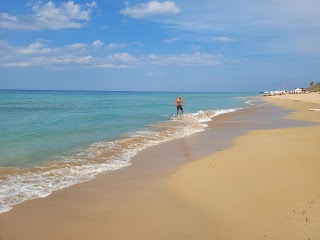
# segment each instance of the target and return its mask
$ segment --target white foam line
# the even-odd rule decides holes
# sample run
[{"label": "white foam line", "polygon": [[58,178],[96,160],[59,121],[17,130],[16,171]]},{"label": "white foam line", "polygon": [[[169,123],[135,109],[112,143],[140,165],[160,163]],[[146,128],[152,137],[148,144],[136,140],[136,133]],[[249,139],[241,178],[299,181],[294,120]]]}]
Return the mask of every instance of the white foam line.
[{"label": "white foam line", "polygon": [[[131,165],[130,160],[137,154],[145,148],[175,139],[184,137],[195,133],[204,131],[207,126],[206,122],[210,121],[216,116],[237,111],[239,109],[217,109],[219,110],[200,111],[193,113],[189,113],[171,118],[172,124],[168,124],[168,129],[160,132],[152,131],[138,131],[126,138],[117,140],[112,142],[98,142],[93,144],[82,152],[77,153],[65,160],[70,163],[75,162],[89,163],[82,165],[51,169],[36,173],[27,173],[23,175],[9,177],[5,180],[0,180],[0,213],[8,211],[15,205],[31,199],[46,197],[54,191],[79,183],[91,180],[96,177],[100,173],[119,169]],[[116,154],[110,158],[103,157],[103,154],[114,150]],[[142,138],[141,142],[135,142],[133,138]],[[102,163],[93,163],[89,160],[98,160]]]}]

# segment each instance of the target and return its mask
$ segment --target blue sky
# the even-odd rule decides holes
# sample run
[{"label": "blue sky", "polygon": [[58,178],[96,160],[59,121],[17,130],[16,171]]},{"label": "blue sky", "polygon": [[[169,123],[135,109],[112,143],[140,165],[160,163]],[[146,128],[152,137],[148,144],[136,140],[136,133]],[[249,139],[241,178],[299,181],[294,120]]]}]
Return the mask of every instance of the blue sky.
[{"label": "blue sky", "polygon": [[0,2],[0,89],[118,90],[185,91],[258,91],[282,89],[284,85],[289,89],[297,87],[307,87],[311,81],[320,82],[320,0],[228,0],[222,1],[212,0],[140,1],[118,1],[114,0],[74,1],[63,0],[41,1],[12,0]]}]

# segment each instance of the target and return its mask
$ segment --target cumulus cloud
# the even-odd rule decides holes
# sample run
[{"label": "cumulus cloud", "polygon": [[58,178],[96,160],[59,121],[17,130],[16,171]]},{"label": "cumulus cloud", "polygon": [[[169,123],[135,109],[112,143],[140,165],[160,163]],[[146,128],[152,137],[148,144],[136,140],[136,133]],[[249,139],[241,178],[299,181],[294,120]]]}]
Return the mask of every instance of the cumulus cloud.
[{"label": "cumulus cloud", "polygon": [[86,50],[87,45],[83,43],[76,43],[72,44],[65,47],[72,50],[78,50],[76,51],[81,50]]},{"label": "cumulus cloud", "polygon": [[94,41],[92,44],[93,48],[97,49],[101,48],[104,44],[102,41],[98,40]]},{"label": "cumulus cloud", "polygon": [[139,62],[139,60],[133,56],[128,53],[124,52],[126,53],[116,53],[112,55],[109,55],[108,58],[110,61],[115,62],[120,62],[131,63],[135,63]]},{"label": "cumulus cloud", "polygon": [[4,29],[13,30],[17,30],[36,31],[46,29],[50,29],[55,30],[67,28],[79,28],[83,27],[85,22],[88,22],[91,18],[92,10],[97,7],[97,6],[95,1],[84,5],[77,4],[72,1],[64,2],[59,5],[61,6],[56,6],[54,2],[50,1],[42,5],[40,1],[32,5],[32,15],[28,15],[14,16],[7,13],[0,13],[0,28]]},{"label": "cumulus cloud", "polygon": [[156,1],[152,1],[145,3],[141,3],[135,6],[129,6],[128,2],[125,2],[126,6],[125,9],[121,9],[121,14],[129,16],[136,19],[153,16],[158,15],[172,15],[177,14],[181,11],[179,7],[172,1],[166,1],[162,2]]},{"label": "cumulus cloud", "polygon": [[[139,55],[135,56],[128,52],[117,52],[109,55],[107,48],[101,48],[105,44],[101,41],[97,40],[91,43],[75,43],[61,47],[53,47],[47,46],[45,41],[40,40],[23,47],[15,47],[11,45],[6,41],[0,40],[0,51],[5,54],[0,55],[0,67],[21,68],[33,67],[48,68],[60,68],[58,69],[85,67],[92,68],[121,68],[136,67],[150,65],[209,65],[213,66],[219,63],[222,56],[220,55],[198,52],[190,54],[162,55],[148,54],[150,55]],[[100,47],[100,51],[96,51],[97,47]]]},{"label": "cumulus cloud", "polygon": [[77,66],[82,65],[86,65],[91,64],[95,59],[91,54],[93,51],[94,47],[92,44],[76,43],[72,44],[62,47],[50,47],[46,45],[44,41],[39,40],[24,47],[15,47],[11,45],[5,41],[0,41],[0,51],[7,54],[4,56],[0,56],[0,65],[3,67],[44,67],[58,67],[56,66],[64,67]]},{"label": "cumulus cloud", "polygon": [[36,42],[34,43],[33,43],[24,48],[22,48],[15,50],[19,53],[24,54],[35,54],[40,53],[41,49],[43,49],[44,45],[40,42]]}]

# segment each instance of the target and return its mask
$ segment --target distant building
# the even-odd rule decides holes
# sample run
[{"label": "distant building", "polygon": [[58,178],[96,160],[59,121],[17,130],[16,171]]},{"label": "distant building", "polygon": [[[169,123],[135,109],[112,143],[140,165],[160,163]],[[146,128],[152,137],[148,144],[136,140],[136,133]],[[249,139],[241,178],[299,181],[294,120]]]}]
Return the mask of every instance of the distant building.
[{"label": "distant building", "polygon": [[300,88],[296,88],[295,90],[294,88],[294,93],[298,94],[302,93],[302,89]]}]

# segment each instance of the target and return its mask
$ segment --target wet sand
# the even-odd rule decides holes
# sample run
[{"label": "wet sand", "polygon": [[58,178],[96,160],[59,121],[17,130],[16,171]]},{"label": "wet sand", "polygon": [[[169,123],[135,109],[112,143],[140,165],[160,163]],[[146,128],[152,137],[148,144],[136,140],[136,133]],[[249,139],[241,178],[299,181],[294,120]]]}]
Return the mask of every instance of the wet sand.
[{"label": "wet sand", "polygon": [[221,116],[214,118],[208,131],[146,149],[135,157],[131,166],[120,170],[100,175],[94,180],[58,191],[46,198],[33,200],[17,205],[10,211],[0,215],[0,240],[32,239],[201,239],[317,239],[320,219],[319,209],[320,197],[319,164],[314,154],[319,144],[320,129],[318,124],[292,120],[282,119],[292,111],[262,103],[257,99],[255,108]]}]

